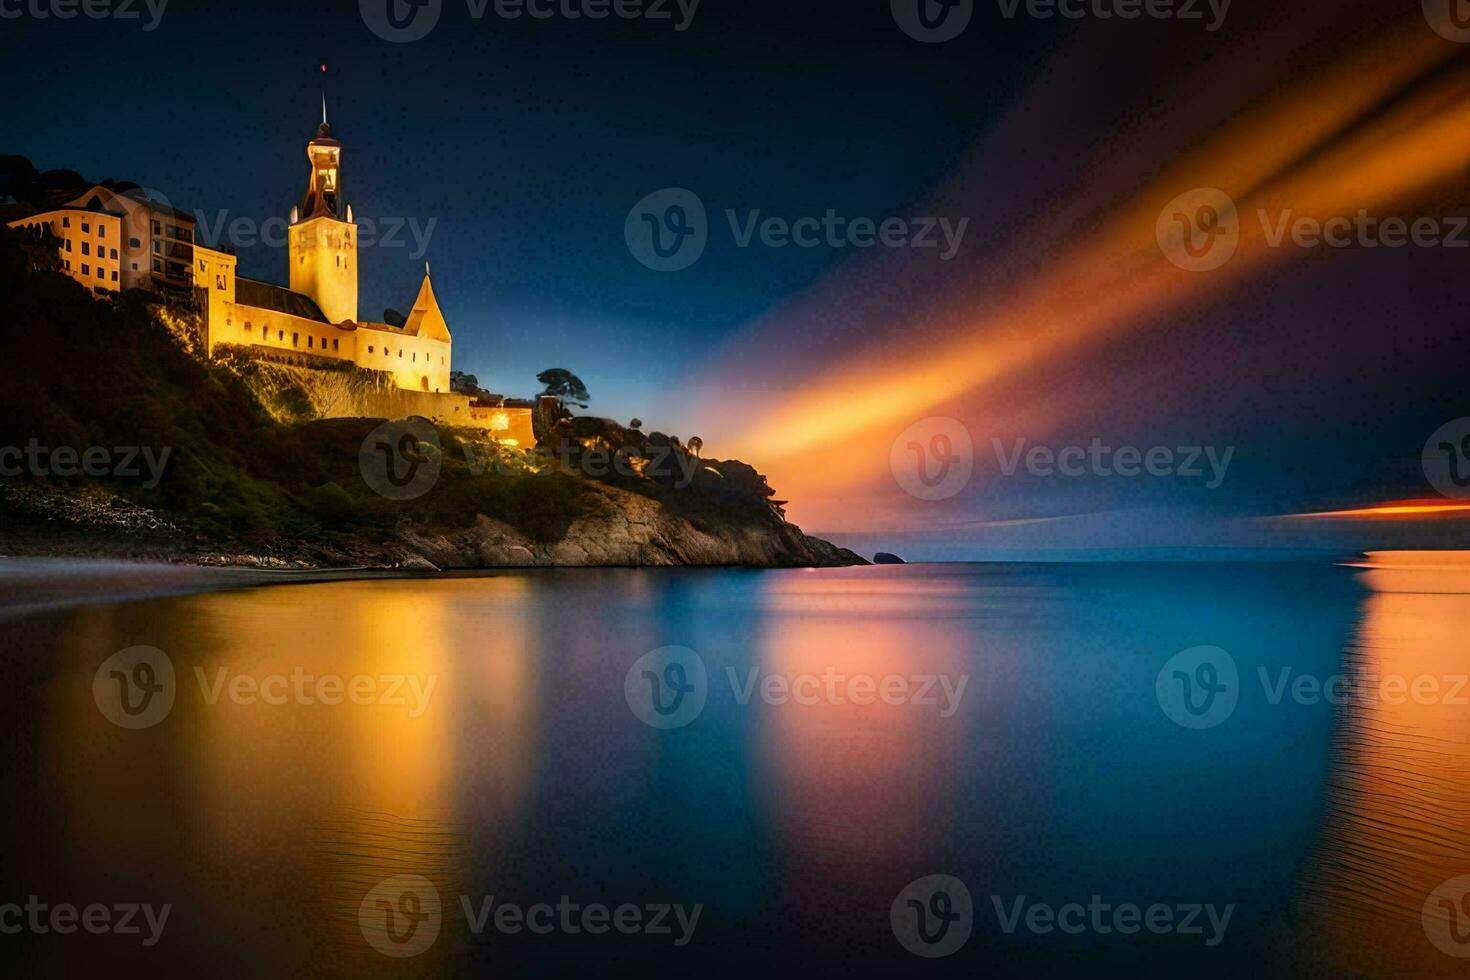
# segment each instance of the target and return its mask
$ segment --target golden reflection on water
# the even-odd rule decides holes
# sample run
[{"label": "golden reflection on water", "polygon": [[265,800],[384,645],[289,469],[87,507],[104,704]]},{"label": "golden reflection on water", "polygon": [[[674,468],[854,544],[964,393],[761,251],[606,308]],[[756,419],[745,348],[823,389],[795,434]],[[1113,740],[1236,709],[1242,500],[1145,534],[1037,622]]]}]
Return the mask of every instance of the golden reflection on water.
[{"label": "golden reflection on water", "polygon": [[[56,747],[78,756],[60,770],[91,772],[74,812],[105,815],[74,836],[112,866],[133,855],[146,864],[134,841],[158,836],[135,831],[162,799],[185,814],[186,839],[166,845],[184,848],[190,863],[231,886],[198,896],[212,914],[271,930],[269,944],[284,962],[309,963],[337,975],[374,975],[400,965],[368,949],[359,930],[358,909],[365,893],[385,877],[409,873],[429,879],[441,891],[446,916],[456,916],[466,806],[472,809],[479,832],[521,805],[533,765],[537,678],[524,578],[502,577],[423,583],[379,581],[251,590],[170,600],[168,613],[151,621],[148,642],[167,652],[176,670],[177,696],[171,715],[155,729],[123,733],[91,706],[69,698],[68,731],[86,736],[61,738]],[[86,626],[72,638],[79,660],[112,646],[130,625],[118,621],[120,606],[87,611]],[[231,695],[236,678],[274,679],[271,705],[258,693]],[[451,944],[443,940],[414,967],[431,970]],[[151,741],[162,755],[139,755],[140,739]]]},{"label": "golden reflection on water", "polygon": [[[1470,961],[1448,957],[1429,941],[1420,915],[1430,894],[1449,878],[1470,872],[1470,698],[1470,655],[1470,553],[1384,553],[1371,555],[1364,578],[1372,590],[1345,672],[1361,681],[1369,694],[1340,710],[1334,765],[1321,848],[1309,871],[1304,895],[1310,944],[1336,974],[1376,976],[1466,976]],[[1388,678],[1423,679],[1419,695],[1403,694]]]}]

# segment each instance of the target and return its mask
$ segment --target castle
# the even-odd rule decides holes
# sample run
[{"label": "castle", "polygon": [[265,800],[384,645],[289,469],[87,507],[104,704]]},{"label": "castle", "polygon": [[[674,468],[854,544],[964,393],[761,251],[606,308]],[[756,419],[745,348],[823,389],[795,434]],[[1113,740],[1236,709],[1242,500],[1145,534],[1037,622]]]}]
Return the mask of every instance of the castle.
[{"label": "castle", "polygon": [[384,390],[369,398],[360,397],[337,414],[420,415],[487,430],[506,445],[532,446],[531,408],[526,404],[488,403],[451,391],[452,337],[435,295],[428,267],[410,313],[400,325],[358,319],[358,227],[342,192],[342,146],[327,123],[324,102],[323,121],[306,148],[311,167],[306,192],[291,212],[288,230],[289,287],[238,277],[236,255],[197,242],[194,217],[137,191],[121,192],[99,185],[48,210],[10,223],[57,239],[62,271],[102,295],[136,287],[193,299],[201,313],[205,354],[214,357],[222,348],[243,349],[262,359],[324,369],[349,363],[382,375]]}]

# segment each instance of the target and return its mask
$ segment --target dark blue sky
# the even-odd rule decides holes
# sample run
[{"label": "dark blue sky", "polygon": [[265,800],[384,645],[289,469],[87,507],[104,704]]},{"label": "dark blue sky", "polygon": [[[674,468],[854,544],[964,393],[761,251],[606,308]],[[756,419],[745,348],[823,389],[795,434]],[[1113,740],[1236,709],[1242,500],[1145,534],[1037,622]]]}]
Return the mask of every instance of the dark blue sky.
[{"label": "dark blue sky", "polygon": [[[6,81],[0,147],[47,167],[141,182],[215,227],[220,219],[281,220],[301,194],[306,176],[305,144],[317,126],[323,58],[333,134],[344,143],[344,190],[359,219],[402,219],[401,245],[363,251],[361,316],[411,303],[426,259],[455,338],[455,364],[498,392],[530,395],[539,369],[566,366],[587,380],[595,412],[680,433],[716,435],[699,387],[732,379],[758,399],[798,390],[854,349],[906,351],[928,339],[929,309],[983,313],[1018,261],[1057,254],[1193,147],[1394,28],[1429,34],[1412,0],[1365,0],[1346,15],[1340,4],[1235,0],[1220,32],[1192,23],[1006,19],[997,3],[977,2],[973,26],[946,45],[920,44],[897,28],[888,0],[702,0],[687,31],[669,21],[472,18],[467,0],[442,0],[439,22],[424,39],[395,45],[372,33],[357,4],[169,2],[156,30],[121,20],[0,19],[0,76]],[[1183,305],[1108,343],[1069,350],[1001,379],[994,403],[1056,409],[1032,440],[1238,445],[1230,490],[1202,501],[1209,509],[1263,515],[1428,493],[1417,456],[1429,431],[1469,412],[1464,250],[1381,250],[1302,255],[1273,265],[1204,304]],[[956,263],[828,248],[739,248],[723,227],[725,208],[777,216],[926,214],[970,219],[966,251]],[[979,481],[946,505],[912,510],[922,527],[1198,504],[1181,485]],[[668,186],[692,189],[710,212],[710,242],[702,260],[678,273],[653,272],[634,259],[623,238],[630,207]],[[285,249],[236,242],[244,275],[284,282]],[[1465,214],[1468,193],[1426,201],[1430,214]],[[1363,126],[1393,110],[1393,102],[1366,111]],[[992,418],[963,416],[978,438]],[[886,462],[892,432],[869,447]],[[414,235],[433,223],[424,255]]]},{"label": "dark blue sky", "polygon": [[[318,59],[329,60],[328,114],[344,149],[344,184],[357,216],[435,222],[426,253],[456,342],[456,363],[499,391],[528,395],[540,368],[563,364],[585,377],[601,411],[621,417],[644,411],[647,388],[701,367],[714,347],[733,330],[816,280],[841,256],[828,249],[739,249],[725,236],[714,240],[701,264],[678,274],[655,273],[634,262],[623,240],[624,217],[642,196],[669,185],[694,189],[715,215],[727,207],[782,215],[903,213],[944,177],[1051,41],[1035,24],[1006,24],[939,48],[916,43],[896,29],[886,2],[797,3],[705,0],[683,33],[668,22],[473,19],[464,0],[446,0],[438,26],[422,41],[393,45],[371,33],[355,4],[172,2],[152,32],[140,20],[0,20],[0,66],[9,90],[0,149],[29,156],[41,169],[68,167],[94,178],[133,179],[214,223],[222,211],[257,222],[285,216],[305,185],[305,145],[318,119]],[[363,254],[361,315],[411,304],[422,266],[411,229],[404,228],[401,246]],[[283,282],[284,250],[240,242],[241,274]]]}]

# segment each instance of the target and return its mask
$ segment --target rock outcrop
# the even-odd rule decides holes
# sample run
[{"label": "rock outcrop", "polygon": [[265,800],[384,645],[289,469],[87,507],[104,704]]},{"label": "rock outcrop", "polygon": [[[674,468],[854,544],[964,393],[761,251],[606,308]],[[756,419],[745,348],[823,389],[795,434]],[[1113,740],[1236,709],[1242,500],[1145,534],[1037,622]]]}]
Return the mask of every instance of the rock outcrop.
[{"label": "rock outcrop", "polygon": [[718,528],[702,527],[663,508],[655,500],[607,486],[593,484],[604,505],[593,515],[577,518],[558,542],[537,542],[503,522],[480,515],[472,528],[450,535],[422,534],[406,527],[398,532],[399,565],[410,568],[432,566],[441,569],[499,567],[737,565],[756,567],[832,567],[868,564],[861,556],[823,540],[805,535],[799,528],[772,516],[769,521],[728,525]]}]

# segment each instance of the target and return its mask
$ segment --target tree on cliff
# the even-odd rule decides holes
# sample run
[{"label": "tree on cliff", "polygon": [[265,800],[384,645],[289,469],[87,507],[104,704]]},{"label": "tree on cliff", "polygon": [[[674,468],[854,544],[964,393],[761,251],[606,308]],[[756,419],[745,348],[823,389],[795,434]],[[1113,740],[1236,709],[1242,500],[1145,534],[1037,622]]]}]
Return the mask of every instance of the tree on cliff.
[{"label": "tree on cliff", "polygon": [[544,385],[543,394],[555,397],[564,403],[569,403],[585,409],[590,400],[590,396],[584,383],[576,375],[565,369],[555,368],[543,371],[537,375],[537,381]]},{"label": "tree on cliff", "polygon": [[450,371],[450,388],[452,392],[477,397],[485,393],[479,385],[477,376],[459,371]]}]

